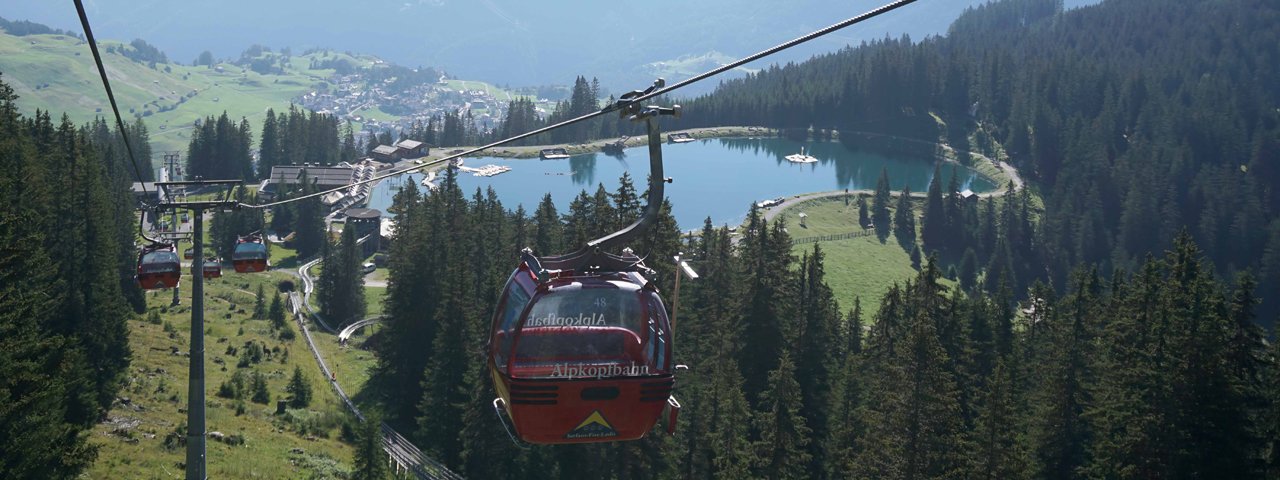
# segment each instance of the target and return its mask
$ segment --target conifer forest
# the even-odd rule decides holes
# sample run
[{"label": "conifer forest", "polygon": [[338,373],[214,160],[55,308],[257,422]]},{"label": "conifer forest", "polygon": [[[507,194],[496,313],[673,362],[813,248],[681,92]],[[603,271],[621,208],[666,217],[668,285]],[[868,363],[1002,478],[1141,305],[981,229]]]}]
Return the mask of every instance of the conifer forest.
[{"label": "conifer forest", "polygon": [[[227,209],[208,216],[208,255],[232,259],[249,232],[270,232],[294,260],[272,268],[291,275],[257,288],[253,319],[270,319],[277,339],[320,330],[316,322],[297,318],[287,295],[307,288],[295,272],[317,259],[316,312],[337,327],[377,317],[375,332],[347,346],[370,358],[366,383],[350,394],[362,417],[334,408],[341,468],[325,474],[295,466],[293,478],[411,478],[384,453],[383,430],[392,429],[454,475],[477,479],[1280,479],[1280,190],[1280,4],[1272,0],[1109,0],[1070,10],[1059,0],[998,0],[966,11],[944,33],[926,38],[886,37],[720,81],[711,94],[664,95],[653,102],[683,105],[680,119],[663,119],[665,130],[759,125],[792,139],[838,142],[849,148],[934,155],[939,141],[953,151],[1004,159],[1016,179],[979,198],[964,197],[952,165],[938,162],[925,192],[891,191],[887,172],[873,191],[846,199],[852,226],[911,255],[912,273],[880,295],[844,304],[827,279],[847,268],[822,242],[798,243],[792,222],[750,203],[742,225],[678,225],[667,198],[649,228],[627,245],[652,271],[644,274],[668,311],[678,302],[678,321],[671,325],[674,393],[682,407],[674,435],[660,423],[640,440],[556,445],[518,443],[493,399],[507,396],[493,352],[512,279],[526,256],[568,253],[641,219],[651,185],[642,160],[613,184],[582,189],[564,209],[548,194],[537,205],[504,204],[495,188],[463,189],[459,169],[443,167],[431,188],[403,181],[386,212],[396,220],[370,278],[356,223],[330,228],[329,210],[308,178],[276,192],[270,208]],[[112,116],[77,125],[61,112],[19,110],[15,89],[0,73],[0,478],[85,478],[91,466],[113,455],[111,445],[94,441],[148,349],[129,335],[168,297],[144,292],[137,282],[141,228],[133,182],[154,182],[149,128],[141,117],[117,127]],[[379,146],[412,139],[443,150],[485,144],[589,114],[618,100],[589,75],[576,75],[569,94],[548,113],[527,96],[508,100],[500,120],[486,128],[471,112],[442,112],[405,129],[367,132],[334,115],[292,106],[253,118],[206,116],[190,128],[184,166],[191,177],[242,179],[256,187],[278,166],[359,161]],[[334,394],[307,349],[296,347],[294,364],[272,377],[279,413],[318,410]],[[571,145],[644,133],[643,124],[616,120],[616,114],[526,138],[515,146]],[[255,371],[225,385],[224,401],[268,389]],[[250,206],[268,201],[253,187],[233,199]],[[675,256],[689,260],[700,279],[681,278]],[[367,300],[368,278],[385,285],[385,296]],[[965,167],[986,157],[959,155]]]}]

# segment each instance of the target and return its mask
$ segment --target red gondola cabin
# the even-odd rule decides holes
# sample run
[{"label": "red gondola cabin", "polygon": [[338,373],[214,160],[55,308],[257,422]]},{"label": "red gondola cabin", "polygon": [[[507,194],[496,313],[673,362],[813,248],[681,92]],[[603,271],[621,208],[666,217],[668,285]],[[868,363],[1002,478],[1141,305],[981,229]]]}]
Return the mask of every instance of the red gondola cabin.
[{"label": "red gondola cabin", "polygon": [[154,244],[145,247],[140,251],[138,262],[136,278],[140,287],[145,290],[150,290],[176,287],[179,283],[181,266],[173,244]]},{"label": "red gondola cabin", "polygon": [[264,271],[269,267],[268,262],[269,254],[266,245],[262,243],[260,237],[254,236],[251,236],[239,239],[232,256],[232,262],[236,272],[243,273],[251,273]]},{"label": "red gondola cabin", "polygon": [[207,279],[215,278],[219,278],[222,276],[221,269],[221,263],[216,259],[205,259],[203,266],[203,277]]},{"label": "red gondola cabin", "polygon": [[649,433],[665,410],[669,416],[668,429],[673,431],[675,411],[680,407],[672,395],[674,380],[671,363],[671,330],[665,308],[655,289],[637,272],[618,272],[578,276],[567,271],[540,284],[527,263],[522,263],[511,277],[494,317],[488,349],[489,365],[499,397],[494,406],[506,412],[517,438],[536,445],[636,440]]}]

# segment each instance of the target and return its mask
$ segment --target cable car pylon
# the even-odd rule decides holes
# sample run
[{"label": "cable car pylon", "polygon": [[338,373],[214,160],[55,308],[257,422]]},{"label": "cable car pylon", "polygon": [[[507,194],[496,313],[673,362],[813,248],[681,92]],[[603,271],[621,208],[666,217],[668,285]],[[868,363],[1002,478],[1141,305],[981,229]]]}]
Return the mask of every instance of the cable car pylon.
[{"label": "cable car pylon", "polygon": [[[197,180],[191,181],[157,182],[156,187],[162,191],[161,202],[156,205],[157,211],[185,209],[191,212],[193,225],[191,275],[192,288],[190,338],[186,452],[186,480],[203,480],[207,479],[206,460],[205,385],[204,360],[205,355],[204,338],[203,286],[205,275],[205,266],[203,230],[203,216],[206,211],[224,211],[240,208],[234,199],[234,190],[242,185],[241,180]],[[221,199],[197,201],[176,201],[167,191],[172,187],[199,187],[222,189]],[[175,251],[172,258],[178,259]]]}]

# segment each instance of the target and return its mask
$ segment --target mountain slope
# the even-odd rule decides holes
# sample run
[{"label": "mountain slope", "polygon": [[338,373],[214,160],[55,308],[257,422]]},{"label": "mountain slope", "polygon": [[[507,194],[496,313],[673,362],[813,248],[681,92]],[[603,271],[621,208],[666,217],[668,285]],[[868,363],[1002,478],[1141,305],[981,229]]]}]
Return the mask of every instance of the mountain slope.
[{"label": "mountain slope", "polygon": [[[717,51],[736,58],[879,6],[884,0],[800,0],[782,3],[768,0],[736,0],[620,2],[529,2],[513,0],[378,0],[366,2],[316,2],[304,0],[175,3],[162,0],[97,0],[88,11],[101,38],[146,38],[174,57],[186,62],[208,48],[218,57],[231,57],[254,43],[300,50],[314,46],[369,52],[403,65],[440,65],[459,75],[520,86],[567,82],[576,75],[597,76],[611,91],[625,91],[652,81],[640,65]],[[769,60],[783,63],[878,38],[908,34],[917,39],[940,33],[967,8],[987,3],[983,0],[922,0],[899,11]],[[31,19],[57,27],[79,30],[74,11],[67,2],[19,2],[6,7],[6,17]]]},{"label": "mountain slope", "polygon": [[[214,67],[161,64],[150,66],[107,51],[107,47],[119,47],[119,42],[104,41],[99,43],[118,104],[127,120],[141,114],[150,131],[155,152],[186,149],[190,128],[196,120],[225,111],[233,118],[246,117],[256,124],[260,122],[267,108],[286,109],[291,99],[309,91],[334,71],[309,69],[311,56],[294,56],[290,69],[283,75],[262,75],[231,64],[221,64]],[[75,123],[83,123],[97,116],[110,116],[110,106],[87,45],[79,39],[61,35],[33,35],[18,37],[0,33],[0,72],[20,97],[18,103],[23,111],[31,112],[38,108],[54,112],[66,112]],[[359,64],[372,64],[372,57],[351,58]]]}]

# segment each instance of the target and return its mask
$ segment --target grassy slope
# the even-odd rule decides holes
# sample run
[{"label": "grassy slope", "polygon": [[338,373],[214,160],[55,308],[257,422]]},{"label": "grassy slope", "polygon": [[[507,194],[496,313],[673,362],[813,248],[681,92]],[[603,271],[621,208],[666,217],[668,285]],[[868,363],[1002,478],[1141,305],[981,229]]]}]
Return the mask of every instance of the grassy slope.
[{"label": "grassy slope", "polygon": [[[289,70],[283,75],[261,75],[230,64],[222,64],[223,73],[207,67],[172,64],[158,65],[155,70],[120,55],[106,53],[106,45],[121,45],[112,41],[101,41],[100,47],[118,104],[127,119],[131,119],[130,109],[139,114],[150,108],[153,114],[144,118],[151,134],[154,151],[184,150],[189,142],[191,126],[196,119],[225,112],[234,119],[247,117],[256,132],[268,108],[287,109],[291,99],[314,89],[315,85],[332,74],[333,70],[312,70],[308,68],[312,58],[320,58],[320,53],[292,57]],[[67,113],[75,123],[87,122],[96,116],[110,116],[109,106],[88,46],[73,37],[50,35],[14,36],[0,33],[0,71],[5,82],[13,86],[20,97],[18,103],[25,112],[32,112],[37,108]],[[194,91],[198,93],[171,111],[159,112],[159,106],[175,105],[180,97]],[[372,63],[372,57],[360,57],[353,60],[361,64]],[[331,51],[330,56],[346,56]],[[35,89],[47,82],[48,88]]]},{"label": "grassy slope", "polygon": [[[252,292],[261,284],[272,293],[276,281],[290,277],[277,273],[249,275],[232,274],[206,282],[206,386],[208,430],[245,436],[244,446],[231,446],[210,440],[207,447],[210,478],[332,478],[340,470],[347,470],[352,448],[338,441],[339,430],[332,423],[316,431],[300,432],[296,426],[275,415],[275,400],[287,398],[284,389],[295,366],[300,367],[312,385],[313,401],[308,411],[294,412],[296,416],[340,418],[344,413],[336,396],[321,379],[320,371],[300,335],[289,342],[273,338],[267,320],[249,320],[253,304]],[[174,334],[164,333],[164,327],[141,320],[130,322],[130,337],[133,354],[128,383],[119,394],[130,399],[127,405],[119,403],[110,411],[108,420],[93,430],[92,443],[102,446],[98,460],[87,473],[87,478],[163,478],[180,474],[185,455],[183,447],[167,451],[163,446],[164,436],[185,422],[188,358],[170,353],[189,351],[190,280],[183,278],[181,307],[168,309],[170,290],[147,295],[150,307],[163,310],[162,319],[174,327]],[[289,351],[287,360],[280,354],[251,367],[267,375],[272,401],[268,406],[245,400],[246,412],[236,416],[234,400],[217,397],[218,386],[235,372],[238,357],[226,354],[229,345],[241,348],[248,340]],[[133,441],[112,432],[120,421],[138,424],[130,430]]]},{"label": "grassy slope", "polygon": [[[865,321],[874,313],[883,294],[895,283],[903,283],[917,274],[911,265],[909,252],[903,250],[892,233],[883,244],[874,235],[849,239],[819,242],[825,257],[824,263],[827,282],[832,289],[843,313],[847,313],[853,306],[855,297],[861,297]],[[842,197],[833,197],[808,201],[787,209],[783,214],[792,237],[797,238],[853,232],[857,229],[857,206],[852,200],[847,207]],[[812,253],[813,243],[806,243],[793,246],[793,253],[798,257],[806,253]],[[807,213],[806,228],[801,227],[797,215],[801,212]],[[950,286],[954,283],[942,278],[942,284]]]}]

